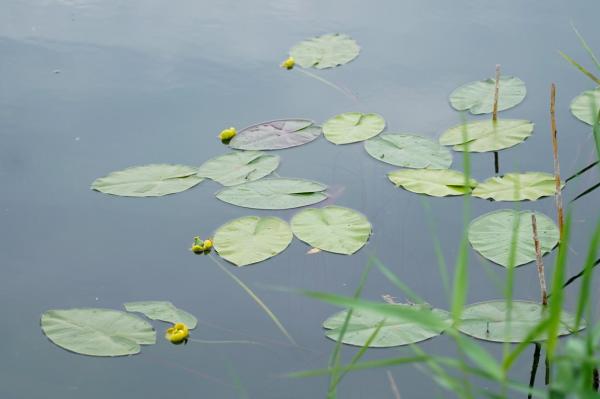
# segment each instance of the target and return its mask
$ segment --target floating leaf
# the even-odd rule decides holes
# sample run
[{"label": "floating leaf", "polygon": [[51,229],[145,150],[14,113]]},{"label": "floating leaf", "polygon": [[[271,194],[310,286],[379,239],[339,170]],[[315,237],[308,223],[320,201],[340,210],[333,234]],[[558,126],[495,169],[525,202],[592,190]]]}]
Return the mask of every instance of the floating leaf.
[{"label": "floating leaf", "polygon": [[289,52],[297,64],[305,68],[314,67],[318,69],[330,68],[345,64],[351,61],[359,55],[360,48],[356,42],[347,35],[335,33],[337,34],[328,34],[312,38],[301,42],[294,46]]},{"label": "floating leaf", "polygon": [[[431,338],[441,334],[444,329],[435,329],[405,318],[400,315],[396,317],[383,317],[377,313],[364,310],[354,310],[352,314],[342,341],[345,345],[364,346],[375,331],[380,323],[384,322],[377,335],[368,347],[391,347],[411,344]],[[323,322],[323,327],[330,330],[326,334],[327,338],[337,341],[348,311],[344,310],[333,315]],[[422,306],[422,312],[432,312],[442,320],[448,328],[452,322],[448,312],[419,305],[397,304],[393,306],[409,307]]]},{"label": "floating leaf", "polygon": [[212,159],[205,162],[198,170],[198,175],[202,177],[209,178],[216,181],[225,186],[232,186],[256,180],[268,175],[278,167],[280,161],[279,156],[269,155],[256,151],[236,151]]},{"label": "floating leaf", "polygon": [[318,182],[300,179],[276,178],[269,178],[228,188],[217,193],[217,198],[225,202],[238,206],[257,209],[286,209],[299,207],[317,203],[326,199],[327,195],[323,192],[328,187]]},{"label": "floating leaf", "polygon": [[449,150],[435,142],[427,138],[415,135],[403,134],[385,134],[365,141],[365,150],[375,159],[397,166],[410,168],[445,169],[449,168],[452,162],[452,156]]},{"label": "floating leaf", "polygon": [[570,106],[571,111],[576,118],[592,126],[598,115],[600,107],[600,87],[595,89],[586,91],[583,92],[573,99]]},{"label": "floating leaf", "polygon": [[163,321],[175,324],[176,323],[184,323],[189,329],[193,329],[197,326],[197,321],[196,317],[185,311],[177,308],[170,302],[166,301],[138,301],[124,304],[125,309],[130,312],[140,312],[150,319]]},{"label": "floating leaf", "polygon": [[470,179],[468,186],[465,186],[466,176],[462,173],[454,170],[406,169],[402,169],[388,173],[388,178],[397,186],[416,193],[440,197],[466,194],[472,191],[470,190],[478,184],[474,179]]},{"label": "floating leaf", "polygon": [[93,308],[75,308],[77,309],[51,310],[44,313],[41,318],[41,328],[48,338],[57,345],[67,350],[81,354],[95,356],[118,356],[135,354],[140,352],[140,345],[154,344],[156,339],[155,332],[150,324],[137,316],[124,312],[107,309]]},{"label": "floating leaf", "polygon": [[189,189],[205,179],[196,175],[198,168],[184,165],[158,164],[151,164],[149,165],[132,167],[119,171],[115,171],[104,177],[96,179],[92,184],[92,189],[108,194],[123,196],[142,197],[161,196],[180,192]]},{"label": "floating leaf", "polygon": [[507,268],[510,264],[509,260],[513,238],[513,234],[517,217],[519,218],[516,234],[515,261],[514,266],[522,265],[535,260],[536,256],[533,238],[531,216],[535,213],[537,222],[537,228],[542,254],[548,253],[557,245],[559,237],[559,231],[553,220],[542,214],[530,211],[519,212],[509,209],[505,209],[484,214],[472,221],[468,230],[468,238],[474,249],[484,257]]},{"label": "floating leaf", "polygon": [[[534,302],[514,300],[512,304],[510,324],[508,324],[506,303],[503,299],[478,303],[465,307],[461,319],[459,330],[466,334],[486,341],[519,343],[524,341],[529,333],[547,316],[542,305]],[[573,332],[575,324],[574,317],[564,311],[561,316],[561,323],[559,335],[567,335]],[[542,335],[536,337],[533,341],[541,341],[547,339],[545,331]]]},{"label": "floating leaf", "polygon": [[314,125],[313,121],[302,119],[282,119],[262,123],[248,127],[242,130],[231,140],[229,144],[231,148],[243,150],[272,150],[281,149],[298,146],[315,140],[321,133],[321,127]]},{"label": "floating leaf", "polygon": [[322,128],[326,139],[335,144],[347,144],[366,140],[375,136],[382,132],[385,127],[385,121],[379,114],[364,114],[357,112],[347,112],[335,116],[326,121]]},{"label": "floating leaf", "polygon": [[[455,89],[450,96],[450,102],[453,108],[460,111],[468,110],[473,114],[479,114],[492,113],[495,95],[495,77],[489,79],[470,82]],[[517,77],[511,76],[501,76],[499,82],[498,111],[506,110],[515,106],[522,102],[526,95],[526,90],[525,83]]]},{"label": "floating leaf", "polygon": [[371,225],[366,217],[362,214],[352,209],[338,206],[328,206],[323,208],[311,208],[300,211],[292,218],[291,223],[292,231],[297,238],[316,248],[327,251],[336,253],[349,255],[359,250],[367,241],[371,233]]},{"label": "floating leaf", "polygon": [[481,152],[496,151],[508,148],[516,145],[522,142],[532,134],[534,128],[534,124],[526,120],[501,119],[495,122],[492,120],[485,120],[472,122],[455,126],[443,133],[439,140],[440,144],[445,145],[454,145],[453,149],[457,151]]},{"label": "floating leaf", "polygon": [[525,173],[508,173],[501,177],[492,177],[479,184],[474,190],[472,195],[481,198],[486,199],[490,198],[497,201],[514,201],[529,200],[534,201],[541,197],[555,195],[555,177],[551,174],[539,172],[527,172]]},{"label": "floating leaf", "polygon": [[289,245],[293,237],[289,224],[280,218],[272,217],[247,216],[230,221],[218,228],[214,235],[213,243],[216,250],[221,257],[238,266],[244,266],[262,261],[280,253]]}]

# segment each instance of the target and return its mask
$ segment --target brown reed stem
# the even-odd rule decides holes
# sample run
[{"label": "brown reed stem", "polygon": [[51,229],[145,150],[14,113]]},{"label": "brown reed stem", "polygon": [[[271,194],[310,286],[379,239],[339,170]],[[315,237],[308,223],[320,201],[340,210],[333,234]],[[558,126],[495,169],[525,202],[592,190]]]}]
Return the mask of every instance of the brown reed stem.
[{"label": "brown reed stem", "polygon": [[553,149],[554,168],[555,178],[555,200],[557,211],[557,215],[560,237],[562,242],[563,234],[564,216],[563,207],[560,172],[560,167],[558,155],[558,149],[557,130],[555,112],[556,84],[555,86],[554,82],[551,86],[550,112],[551,118],[551,133]]},{"label": "brown reed stem", "polygon": [[[498,111],[499,91],[500,69],[500,65],[498,64],[496,65],[495,80],[495,88],[494,95],[493,112],[492,119],[494,123],[498,121]],[[495,175],[499,174],[499,155],[497,151],[494,151],[494,157]]]},{"label": "brown reed stem", "polygon": [[548,302],[548,298],[545,277],[544,266],[542,258],[541,248],[537,228],[537,223],[535,213],[532,213],[531,218],[534,244],[535,248],[536,258],[536,262],[539,280],[540,284],[542,305],[547,306]]}]

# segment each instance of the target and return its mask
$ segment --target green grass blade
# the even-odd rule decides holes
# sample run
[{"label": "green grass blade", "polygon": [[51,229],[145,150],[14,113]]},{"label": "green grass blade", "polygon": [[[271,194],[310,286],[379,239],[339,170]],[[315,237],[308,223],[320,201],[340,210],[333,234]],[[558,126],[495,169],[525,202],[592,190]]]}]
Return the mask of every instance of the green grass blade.
[{"label": "green grass blade", "polygon": [[596,56],[583,37],[573,24],[572,23],[572,27],[580,42],[586,51],[593,61],[596,66],[596,67],[600,72],[600,63]]},{"label": "green grass blade", "polygon": [[583,168],[566,179],[565,182],[566,183],[575,178],[586,172],[591,169],[599,163],[599,161],[597,160]]},{"label": "green grass blade", "polygon": [[600,181],[593,186],[587,189],[578,195],[569,202],[571,203],[591,193],[600,187]]},{"label": "green grass blade", "polygon": [[375,258],[374,257],[372,261],[386,278],[399,289],[414,303],[425,303],[425,301],[415,293],[405,284],[388,268]]},{"label": "green grass blade", "polygon": [[561,51],[559,51],[559,54],[566,60],[586,76],[597,84],[600,85],[600,79],[593,74],[584,67],[578,63],[573,59],[569,56]]},{"label": "green grass blade", "polygon": [[404,364],[424,362],[429,359],[429,356],[416,356],[412,357],[393,358],[377,360],[367,361],[355,364],[352,367],[348,366],[344,366],[334,369],[330,368],[310,370],[297,372],[293,372],[286,375],[289,377],[296,378],[302,378],[319,376],[330,375],[334,372],[341,372],[354,371],[377,368],[394,366]]},{"label": "green grass blade", "polygon": [[545,318],[532,329],[527,335],[524,340],[517,345],[504,359],[503,364],[503,370],[508,371],[514,362],[520,355],[525,349],[525,348],[533,342],[535,342],[536,337],[540,336],[543,332],[547,330],[550,324],[550,320],[547,318]]},{"label": "green grass blade", "polygon": [[440,275],[446,296],[449,297],[450,295],[450,287],[448,269],[442,250],[440,241],[437,235],[436,225],[432,216],[432,213],[430,205],[428,201],[422,198],[421,203],[425,211],[427,218],[427,222],[430,234],[432,238],[434,247],[434,251],[437,259],[438,267]]},{"label": "green grass blade", "polygon": [[584,313],[591,300],[592,269],[593,269],[598,247],[600,243],[600,220],[599,218],[594,232],[590,241],[588,252],[585,263],[579,296],[576,314],[575,331],[578,331]]}]

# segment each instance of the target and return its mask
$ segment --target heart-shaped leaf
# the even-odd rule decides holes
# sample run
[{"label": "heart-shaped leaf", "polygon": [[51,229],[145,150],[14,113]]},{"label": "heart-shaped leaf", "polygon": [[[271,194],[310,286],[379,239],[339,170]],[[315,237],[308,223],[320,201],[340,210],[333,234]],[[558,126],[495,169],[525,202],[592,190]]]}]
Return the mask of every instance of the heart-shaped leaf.
[{"label": "heart-shaped leaf", "polygon": [[445,169],[449,168],[452,162],[452,156],[449,150],[435,142],[427,138],[415,135],[405,134],[385,134],[365,141],[365,149],[373,158],[396,166],[419,169],[423,168],[432,169]]},{"label": "heart-shaped leaf", "polygon": [[321,133],[321,127],[314,125],[313,121],[302,119],[282,119],[262,123],[245,128],[238,133],[229,143],[230,148],[245,150],[273,150],[293,147],[308,143],[316,139]]},{"label": "heart-shaped leaf", "polygon": [[494,122],[493,120],[485,120],[472,122],[455,126],[443,133],[439,140],[440,144],[445,145],[454,145],[453,149],[457,151],[482,152],[497,151],[514,146],[522,142],[532,134],[534,128],[534,124],[526,120],[522,120],[502,119]]},{"label": "heart-shaped leaf", "polygon": [[238,266],[244,266],[265,260],[282,252],[290,243],[293,237],[289,224],[280,218],[272,217],[247,216],[230,221],[218,228],[214,235],[213,243],[216,250],[221,257]]},{"label": "heart-shaped leaf", "polygon": [[301,42],[294,46],[290,51],[290,56],[294,58],[295,62],[302,67],[306,68],[313,67],[319,69],[329,68],[334,67],[348,63],[358,56],[360,48],[356,42],[347,35],[335,33],[337,34],[328,34],[312,38]]},{"label": "heart-shaped leaf", "polygon": [[236,151],[212,159],[207,161],[199,168],[198,175],[202,177],[209,178],[216,181],[225,186],[232,186],[256,180],[268,175],[278,167],[280,160],[278,156],[265,154],[257,151]]},{"label": "heart-shaped leaf", "polygon": [[365,114],[357,112],[347,112],[335,116],[326,121],[322,128],[326,139],[335,144],[347,144],[366,140],[375,136],[382,132],[385,127],[385,121],[379,114]]},{"label": "heart-shaped leaf", "polygon": [[529,200],[533,201],[545,196],[550,196],[555,194],[555,177],[551,174],[539,172],[528,172],[524,173],[508,173],[501,177],[492,177],[479,184],[474,190],[472,195],[481,198],[486,199],[490,198],[497,201],[514,201]]},{"label": "heart-shaped leaf", "polygon": [[473,179],[469,179],[466,186],[466,178],[463,173],[453,170],[409,169],[402,169],[388,173],[388,179],[398,186],[410,191],[417,193],[440,197],[466,194],[471,192],[472,188],[476,186],[477,182]]},{"label": "heart-shaped leaf", "polygon": [[[450,102],[452,107],[460,111],[468,110],[473,114],[483,114],[493,112],[493,107],[495,95],[495,78],[470,82],[455,89],[450,96]],[[525,83],[517,77],[511,76],[501,76],[499,82],[498,111],[506,110],[515,106],[522,102],[526,95],[526,90]]]},{"label": "heart-shaped leaf", "polygon": [[193,329],[197,326],[197,321],[196,317],[185,311],[177,308],[170,302],[166,301],[138,301],[124,304],[125,309],[129,312],[138,312],[153,320],[159,320],[175,324],[176,323],[184,323],[189,329]]},{"label": "heart-shaped leaf", "polygon": [[576,118],[592,126],[597,118],[600,107],[600,88],[596,88],[596,89],[585,91],[580,94],[572,100],[570,107],[571,111]]}]

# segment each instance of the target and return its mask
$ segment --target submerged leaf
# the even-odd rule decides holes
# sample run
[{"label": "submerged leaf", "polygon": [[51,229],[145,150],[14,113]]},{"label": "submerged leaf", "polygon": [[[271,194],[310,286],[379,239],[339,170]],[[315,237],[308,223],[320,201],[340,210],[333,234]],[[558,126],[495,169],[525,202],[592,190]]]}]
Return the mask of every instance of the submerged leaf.
[{"label": "submerged leaf", "polygon": [[[524,341],[529,333],[547,316],[543,305],[533,302],[516,300],[512,301],[511,317],[509,323],[505,300],[496,300],[477,303],[465,307],[458,330],[466,334],[486,341],[518,343]],[[562,312],[560,326],[559,335],[567,335],[573,333],[575,322],[573,316],[566,312]],[[547,338],[545,331],[544,334],[534,338],[537,343]]]},{"label": "submerged leaf", "polygon": [[596,89],[585,91],[580,94],[572,100],[570,107],[571,111],[576,118],[592,126],[598,115],[600,108],[600,88],[596,88]]},{"label": "submerged leaf", "polygon": [[366,140],[375,136],[382,132],[385,127],[385,120],[379,114],[365,114],[357,112],[347,112],[335,116],[326,121],[323,126],[323,131],[326,139],[335,144],[347,144]]},{"label": "submerged leaf", "polygon": [[125,309],[129,312],[138,312],[153,320],[159,320],[175,324],[178,323],[184,323],[189,329],[193,329],[197,326],[197,321],[196,317],[185,311],[177,308],[170,302],[166,301],[138,301],[124,304]]},{"label": "submerged leaf", "polygon": [[214,235],[214,248],[221,257],[238,266],[244,266],[262,261],[279,254],[290,244],[293,237],[289,224],[280,218],[272,217],[247,216],[230,221],[218,228]]},{"label": "submerged leaf", "polygon": [[276,178],[268,178],[228,188],[217,193],[217,198],[225,202],[238,206],[256,209],[286,209],[299,207],[314,204],[324,200],[328,197],[324,192],[328,187],[318,182],[300,179]]},{"label": "submerged leaf", "polygon": [[[472,221],[468,229],[468,238],[474,249],[484,257],[504,267],[509,267],[509,260],[513,238],[513,232],[516,226],[517,218],[519,218],[515,241],[515,256],[514,267],[534,261],[536,256],[533,238],[531,216],[534,212],[530,211],[519,212],[509,209],[505,209],[488,213],[479,217]],[[542,254],[548,253],[557,245],[559,237],[559,231],[552,219],[540,213],[535,212],[537,222],[537,230]]]},{"label": "submerged leaf", "polygon": [[464,186],[466,177],[463,173],[454,170],[406,169],[402,169],[388,173],[388,179],[398,186],[410,191],[417,193],[440,197],[465,194],[470,193],[472,189],[478,184],[474,179],[470,179],[468,186]]},{"label": "submerged leaf", "polygon": [[385,134],[366,141],[365,142],[365,149],[373,158],[396,166],[419,169],[423,168],[432,169],[445,169],[449,168],[452,162],[452,156],[449,150],[437,143],[427,138],[421,136],[406,134]]},{"label": "submerged leaf", "polygon": [[76,353],[93,356],[121,356],[139,353],[141,345],[154,344],[156,339],[155,332],[150,324],[144,320],[134,315],[125,312],[98,308],[81,308],[79,309],[49,310],[43,314],[41,320],[41,328],[48,338],[57,345],[65,349]]},{"label": "submerged leaf", "polygon": [[532,134],[534,128],[534,124],[526,120],[503,119],[498,121],[486,120],[472,122],[455,126],[449,129],[443,133],[439,140],[440,144],[445,145],[454,145],[453,149],[457,151],[481,152],[496,151],[512,147],[522,142]]},{"label": "submerged leaf", "polygon": [[151,164],[149,165],[132,167],[122,170],[113,172],[106,176],[95,180],[90,188],[111,195],[140,197],[161,196],[180,192],[189,189],[205,179],[196,175],[198,168],[184,165],[160,164]]},{"label": "submerged leaf", "polygon": [[371,233],[371,225],[366,217],[360,213],[352,209],[338,206],[328,206],[323,208],[311,208],[300,211],[292,218],[291,223],[292,230],[295,236],[299,239],[318,249],[336,253],[349,255],[359,250],[367,241]]},{"label": "submerged leaf", "polygon": [[229,144],[231,148],[243,150],[273,150],[293,147],[308,143],[316,139],[321,133],[321,127],[314,125],[313,121],[302,119],[281,119],[257,124],[243,129],[231,140]]},{"label": "submerged leaf", "polygon": [[[495,95],[495,78],[470,82],[455,89],[450,96],[450,102],[453,108],[460,111],[468,110],[473,114],[483,114],[493,112],[493,107]],[[499,82],[498,111],[502,111],[513,107],[522,102],[526,95],[526,90],[525,83],[517,77],[511,76],[501,76]]]},{"label": "submerged leaf", "polygon": [[209,178],[216,181],[225,186],[232,186],[256,180],[268,175],[278,167],[280,161],[279,156],[269,155],[256,151],[235,151],[206,161],[198,170],[198,176]]},{"label": "submerged leaf", "polygon": [[290,51],[290,55],[298,65],[305,68],[314,67],[318,69],[330,68],[345,64],[351,61],[359,55],[360,48],[356,42],[347,35],[337,34],[328,34],[312,38],[301,42],[294,46]]},{"label": "submerged leaf", "polygon": [[508,173],[501,177],[492,177],[479,184],[474,190],[472,195],[481,198],[486,199],[490,198],[497,201],[514,201],[529,200],[533,201],[545,196],[549,196],[554,195],[556,191],[555,184],[555,177],[551,174],[540,172],[528,172],[524,173]]},{"label": "submerged leaf", "polygon": [[[427,326],[405,318],[400,314],[395,317],[383,317],[378,313],[366,310],[353,310],[345,333],[342,340],[345,345],[364,346],[382,321],[383,323],[378,333],[368,347],[391,347],[412,344],[440,335],[445,330]],[[323,327],[330,330],[326,333],[327,337],[335,341],[339,339],[341,329],[347,316],[347,309],[333,315],[323,322]],[[422,305],[396,304],[392,306],[409,307],[421,306],[423,312],[431,312],[437,316],[449,327],[452,321],[447,311],[436,309],[431,309]]]}]

